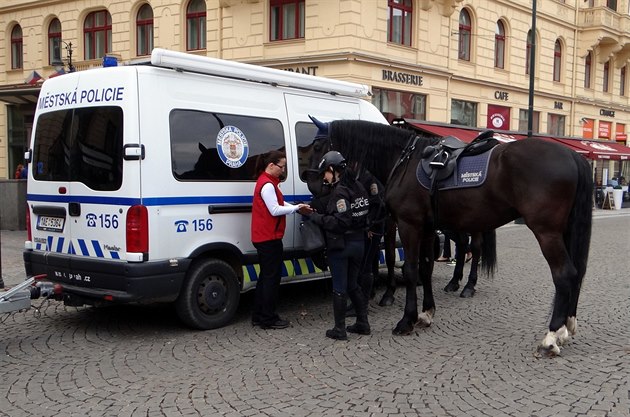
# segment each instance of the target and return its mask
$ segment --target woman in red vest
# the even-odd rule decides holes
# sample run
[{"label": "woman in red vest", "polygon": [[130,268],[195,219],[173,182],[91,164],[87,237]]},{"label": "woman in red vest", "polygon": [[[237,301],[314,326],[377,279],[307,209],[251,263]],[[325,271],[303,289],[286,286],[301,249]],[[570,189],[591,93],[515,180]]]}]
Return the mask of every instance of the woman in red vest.
[{"label": "woman in red vest", "polygon": [[257,248],[260,270],[256,286],[255,301],[251,324],[266,329],[281,329],[289,326],[289,322],[280,318],[276,312],[276,308],[281,278],[281,271],[283,256],[283,248],[282,239],[284,235],[286,223],[286,215],[297,212],[309,215],[312,211],[307,204],[294,205],[284,202],[283,195],[279,188],[279,184],[286,171],[286,157],[284,153],[279,151],[272,151],[263,157],[263,166],[257,171],[260,172],[254,191],[252,211],[251,234],[252,244]]}]

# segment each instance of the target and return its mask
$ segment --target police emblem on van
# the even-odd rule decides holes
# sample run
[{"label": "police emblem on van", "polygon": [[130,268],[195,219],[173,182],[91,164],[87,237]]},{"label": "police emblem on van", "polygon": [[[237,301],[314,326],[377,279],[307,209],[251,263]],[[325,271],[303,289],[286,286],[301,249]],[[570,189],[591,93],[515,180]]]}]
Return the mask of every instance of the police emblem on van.
[{"label": "police emblem on van", "polygon": [[231,168],[239,168],[245,163],[248,157],[249,149],[247,140],[243,132],[235,126],[226,126],[218,132],[216,144],[218,153],[220,158],[225,165]]}]

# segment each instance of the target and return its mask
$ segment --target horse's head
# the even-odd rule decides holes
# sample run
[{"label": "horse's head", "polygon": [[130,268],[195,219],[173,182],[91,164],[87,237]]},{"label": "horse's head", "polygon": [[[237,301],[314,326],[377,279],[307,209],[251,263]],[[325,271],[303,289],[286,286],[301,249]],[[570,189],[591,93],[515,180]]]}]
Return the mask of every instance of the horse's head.
[{"label": "horse's head", "polygon": [[310,192],[314,195],[320,195],[322,192],[323,181],[318,172],[318,167],[321,160],[326,153],[331,150],[330,131],[330,123],[325,123],[320,121],[314,117],[309,115],[309,117],[313,122],[317,128],[308,162],[306,170],[302,172],[302,179],[306,182]]}]

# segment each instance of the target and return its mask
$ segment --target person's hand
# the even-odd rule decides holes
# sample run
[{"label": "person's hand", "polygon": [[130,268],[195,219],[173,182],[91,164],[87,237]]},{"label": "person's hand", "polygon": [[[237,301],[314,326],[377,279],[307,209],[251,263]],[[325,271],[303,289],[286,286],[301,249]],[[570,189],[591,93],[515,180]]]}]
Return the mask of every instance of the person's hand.
[{"label": "person's hand", "polygon": [[298,213],[300,213],[302,215],[308,216],[312,214],[315,211],[307,204],[299,204],[298,207]]}]

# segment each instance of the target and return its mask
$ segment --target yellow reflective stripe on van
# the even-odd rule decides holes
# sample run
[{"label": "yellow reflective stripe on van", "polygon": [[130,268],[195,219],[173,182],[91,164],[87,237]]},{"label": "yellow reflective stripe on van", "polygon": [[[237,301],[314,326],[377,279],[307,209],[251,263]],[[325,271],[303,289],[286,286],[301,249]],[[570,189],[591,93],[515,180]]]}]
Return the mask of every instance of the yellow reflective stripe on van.
[{"label": "yellow reflective stripe on van", "polygon": [[[283,261],[281,277],[288,277],[312,274],[324,272],[322,270],[316,267],[310,258],[302,258],[298,259],[288,260]],[[257,281],[260,273],[260,264],[251,264],[249,265],[243,265],[242,270],[243,270],[244,284],[246,284]]]}]

